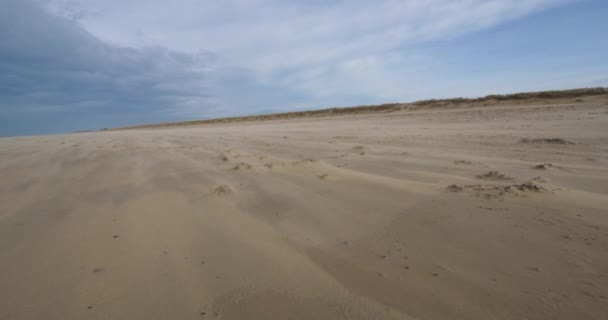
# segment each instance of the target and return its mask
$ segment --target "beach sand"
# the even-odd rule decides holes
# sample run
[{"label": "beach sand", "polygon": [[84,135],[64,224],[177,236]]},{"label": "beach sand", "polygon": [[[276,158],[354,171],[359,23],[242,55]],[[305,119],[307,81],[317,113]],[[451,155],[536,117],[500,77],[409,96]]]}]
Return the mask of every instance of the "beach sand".
[{"label": "beach sand", "polygon": [[576,98],[546,99],[397,107],[387,111],[253,121],[0,139],[0,319],[605,319],[608,315],[608,95],[598,95]]}]

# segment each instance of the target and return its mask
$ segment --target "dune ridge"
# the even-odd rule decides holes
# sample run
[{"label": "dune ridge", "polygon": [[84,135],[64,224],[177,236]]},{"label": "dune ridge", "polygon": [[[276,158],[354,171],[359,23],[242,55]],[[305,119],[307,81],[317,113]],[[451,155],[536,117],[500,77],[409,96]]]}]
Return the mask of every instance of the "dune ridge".
[{"label": "dune ridge", "polygon": [[378,105],[368,105],[349,107],[339,107],[315,110],[287,112],[246,116],[241,116],[177,122],[138,125],[115,128],[111,130],[139,129],[184,126],[223,123],[287,119],[306,117],[318,117],[340,115],[385,112],[393,112],[401,110],[412,110],[422,107],[438,107],[467,105],[472,106],[481,105],[485,106],[507,102],[517,102],[526,101],[530,104],[534,100],[539,100],[543,101],[570,98],[577,98],[587,96],[604,95],[608,94],[608,88],[599,87],[597,88],[587,88],[519,93],[499,95],[489,95],[477,98],[467,98],[433,99],[417,101],[412,103],[389,103]]}]

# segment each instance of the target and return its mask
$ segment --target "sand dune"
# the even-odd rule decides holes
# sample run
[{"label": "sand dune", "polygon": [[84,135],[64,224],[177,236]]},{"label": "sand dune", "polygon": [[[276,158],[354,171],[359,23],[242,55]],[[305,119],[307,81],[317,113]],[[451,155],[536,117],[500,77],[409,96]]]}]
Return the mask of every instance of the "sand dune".
[{"label": "sand dune", "polygon": [[264,121],[213,123],[48,136],[0,138],[0,319],[606,319],[608,308],[608,94],[566,96],[544,96],[399,106],[375,111],[260,119]]}]

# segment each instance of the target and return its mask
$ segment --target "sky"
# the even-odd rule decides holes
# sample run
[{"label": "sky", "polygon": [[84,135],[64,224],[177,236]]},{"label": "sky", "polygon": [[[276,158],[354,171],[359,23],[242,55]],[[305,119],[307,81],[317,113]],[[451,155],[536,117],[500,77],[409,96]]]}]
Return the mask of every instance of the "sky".
[{"label": "sky", "polygon": [[427,98],[472,97],[498,93],[608,86],[608,1],[599,0],[223,0],[0,0],[0,136],[51,134],[129,125],[393,102],[408,102]]}]

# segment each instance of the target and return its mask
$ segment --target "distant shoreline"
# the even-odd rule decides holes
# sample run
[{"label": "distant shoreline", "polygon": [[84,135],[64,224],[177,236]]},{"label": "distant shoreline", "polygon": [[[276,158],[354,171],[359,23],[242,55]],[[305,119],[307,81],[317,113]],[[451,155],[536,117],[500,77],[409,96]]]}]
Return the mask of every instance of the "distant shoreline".
[{"label": "distant shoreline", "polygon": [[597,88],[586,88],[516,93],[498,95],[494,94],[476,98],[464,98],[430,99],[407,103],[390,103],[375,105],[363,105],[359,106],[327,108],[315,110],[275,113],[245,116],[240,116],[197,120],[137,125],[112,128],[111,129],[105,128],[97,130],[85,130],[80,132],[155,128],[189,126],[196,125],[224,123],[251,121],[257,121],[326,116],[381,112],[389,112],[401,110],[409,108],[424,107],[456,106],[463,104],[471,104],[490,105],[508,101],[526,101],[534,99],[552,100],[553,99],[576,98],[608,94],[608,88],[599,87]]}]

